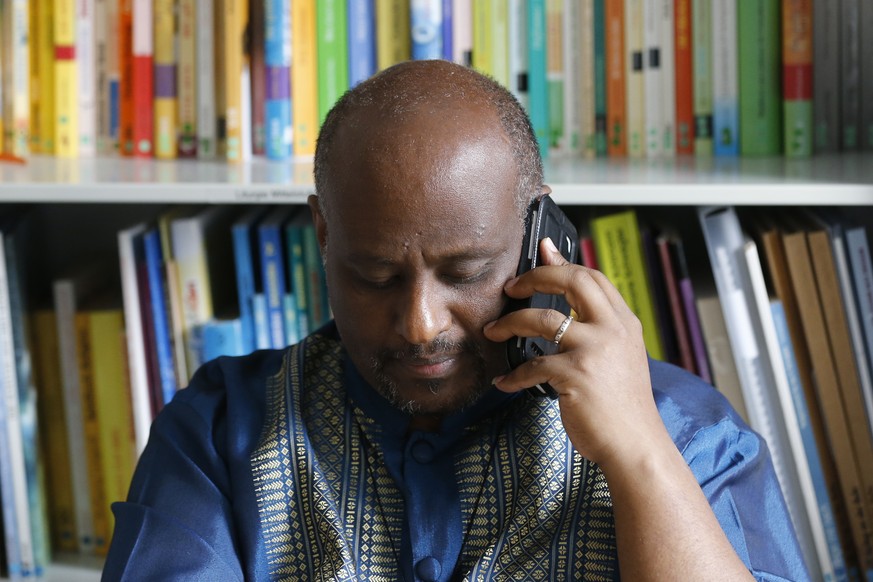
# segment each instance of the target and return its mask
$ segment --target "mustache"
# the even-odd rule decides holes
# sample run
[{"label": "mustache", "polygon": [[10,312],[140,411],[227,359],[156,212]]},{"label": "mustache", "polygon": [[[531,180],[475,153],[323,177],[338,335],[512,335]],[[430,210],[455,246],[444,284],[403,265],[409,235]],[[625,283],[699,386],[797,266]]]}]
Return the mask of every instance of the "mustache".
[{"label": "mustache", "polygon": [[380,350],[377,354],[377,359],[384,361],[391,359],[401,360],[408,359],[424,359],[445,354],[452,354],[464,352],[470,352],[479,353],[478,345],[469,340],[455,341],[443,338],[437,338],[428,344],[409,344],[400,349],[392,349]]}]

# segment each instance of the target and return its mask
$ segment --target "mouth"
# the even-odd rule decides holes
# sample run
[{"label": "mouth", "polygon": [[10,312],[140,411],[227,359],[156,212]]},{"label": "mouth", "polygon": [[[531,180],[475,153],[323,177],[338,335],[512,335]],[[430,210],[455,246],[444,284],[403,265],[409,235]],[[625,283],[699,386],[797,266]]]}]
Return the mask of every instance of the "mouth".
[{"label": "mouth", "polygon": [[456,369],[459,364],[459,359],[457,355],[450,355],[446,354],[427,358],[413,358],[399,359],[395,361],[399,368],[414,378],[427,380],[443,378],[449,375]]}]

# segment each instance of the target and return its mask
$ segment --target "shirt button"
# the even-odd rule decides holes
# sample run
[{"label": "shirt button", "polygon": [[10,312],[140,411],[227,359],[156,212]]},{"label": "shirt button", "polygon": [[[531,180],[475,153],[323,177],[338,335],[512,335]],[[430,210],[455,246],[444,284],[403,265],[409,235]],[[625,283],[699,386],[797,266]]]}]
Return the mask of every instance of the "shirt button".
[{"label": "shirt button", "polygon": [[441,564],[435,557],[425,557],[418,562],[415,567],[415,574],[424,582],[436,582],[439,578],[441,571]]},{"label": "shirt button", "polygon": [[414,460],[423,464],[430,463],[434,457],[434,450],[432,445],[425,440],[418,440],[411,446],[411,454]]}]

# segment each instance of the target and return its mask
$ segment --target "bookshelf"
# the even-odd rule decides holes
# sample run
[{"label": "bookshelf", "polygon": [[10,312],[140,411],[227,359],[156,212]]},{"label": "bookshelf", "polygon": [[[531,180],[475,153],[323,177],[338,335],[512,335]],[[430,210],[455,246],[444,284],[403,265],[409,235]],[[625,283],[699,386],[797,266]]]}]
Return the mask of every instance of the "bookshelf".
[{"label": "bookshelf", "polygon": [[[791,206],[796,205],[873,206],[873,153],[819,155],[807,159],[765,158],[683,158],[655,160],[551,158],[545,164],[545,177],[559,203],[573,205],[694,205],[713,204]],[[234,204],[304,204],[308,195],[313,192],[311,159],[274,163],[261,158],[241,164],[230,164],[223,161],[167,161],[115,157],[68,159],[34,155],[26,164],[0,163],[0,203],[164,204],[189,203]]]}]

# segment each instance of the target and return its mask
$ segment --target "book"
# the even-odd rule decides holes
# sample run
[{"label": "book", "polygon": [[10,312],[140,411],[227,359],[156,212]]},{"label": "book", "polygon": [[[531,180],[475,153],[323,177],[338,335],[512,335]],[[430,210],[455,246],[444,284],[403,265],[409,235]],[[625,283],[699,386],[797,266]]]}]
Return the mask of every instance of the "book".
[{"label": "book", "polygon": [[[507,87],[526,111],[528,107],[528,57],[527,28],[527,6],[523,0],[510,0],[507,15],[507,24],[509,37],[513,40],[509,43],[508,60],[507,64],[509,84]],[[463,52],[455,58],[469,58],[472,64],[472,45],[469,45],[469,55],[465,55],[466,48],[459,48]],[[461,43],[463,37],[459,31],[455,36],[457,42]],[[455,9],[455,23],[459,22],[459,8]]]},{"label": "book", "polygon": [[840,53],[839,2],[814,2],[813,9],[813,95],[814,153],[838,152],[840,141]]},{"label": "book", "polygon": [[812,0],[781,0],[782,64],[781,86],[782,92],[782,145],[786,157],[806,157],[811,155],[813,150],[813,23],[812,19],[813,5]]},{"label": "book", "polygon": [[781,53],[779,40],[780,32],[780,0],[753,0],[738,2],[739,98],[739,135],[740,153],[745,156],[758,155],[779,155],[782,151],[781,110]]},{"label": "book", "polygon": [[692,19],[693,91],[694,133],[693,139],[695,155],[703,157],[713,155],[714,128],[713,113],[714,105],[712,55],[713,48],[712,43],[712,0],[692,0]]},{"label": "book", "polygon": [[134,152],[133,121],[134,115],[133,92],[133,14],[133,0],[118,0],[118,44],[117,48],[119,61],[118,152],[125,156],[132,156]]},{"label": "book", "polygon": [[313,155],[319,126],[318,105],[316,23],[315,0],[296,0],[291,4],[292,48],[291,85],[293,89],[292,94],[293,152],[295,156]]},{"label": "book", "polygon": [[[571,155],[576,155],[584,151],[586,155],[593,155],[594,117],[594,66],[593,35],[574,34],[575,31],[593,30],[593,0],[584,0],[580,2],[572,2],[564,0],[562,11],[561,26],[563,91],[561,108],[562,112],[562,126],[555,151]],[[585,135],[591,135],[590,154],[586,147]]]},{"label": "book", "polygon": [[666,157],[672,157],[676,154],[675,137],[676,114],[675,55],[675,31],[674,0],[660,0],[657,4],[658,11],[655,15],[657,25],[660,29],[660,45],[658,59],[662,78],[660,96],[660,131],[657,138],[660,143],[660,153]]},{"label": "book", "polygon": [[664,359],[664,350],[657,322],[651,288],[648,280],[637,218],[633,209],[594,218],[589,222],[597,253],[597,258],[602,271],[618,290],[630,308],[641,321],[645,344],[650,356],[655,359]]},{"label": "book", "polygon": [[310,332],[317,330],[331,319],[324,265],[314,223],[310,219],[302,223],[303,250],[304,264],[306,271],[307,317]]},{"label": "book", "polygon": [[196,39],[196,75],[197,97],[197,158],[202,159],[214,159],[218,152],[218,95],[223,91],[218,84],[218,79],[222,73],[222,69],[217,67],[216,48],[217,35],[215,34],[217,19],[213,0],[196,0],[196,16],[198,24]]},{"label": "book", "polygon": [[676,0],[674,10],[675,27],[674,34],[675,102],[675,134],[676,154],[694,154],[694,82],[693,77],[694,65],[692,23],[692,0]]},{"label": "book", "polygon": [[626,75],[624,37],[625,32],[624,23],[624,0],[605,0],[606,56],[606,71],[607,149],[608,155],[612,157],[621,157],[627,155],[626,129]]},{"label": "book", "polygon": [[442,0],[410,0],[410,23],[411,55],[412,59],[440,59],[443,55],[443,37]]},{"label": "book", "polygon": [[381,70],[411,58],[411,34],[410,27],[411,21],[409,0],[376,0],[377,58],[378,69]]},{"label": "book", "polygon": [[178,107],[177,68],[178,56],[176,48],[178,40],[176,14],[176,2],[172,0],[152,0],[154,21],[153,78],[154,97],[153,101],[154,137],[154,157],[161,159],[176,159],[178,152]]},{"label": "book", "polygon": [[197,0],[178,0],[178,45],[177,74],[176,78],[178,103],[178,132],[177,153],[180,158],[197,158],[198,118],[198,64],[197,43],[200,36],[197,7]]},{"label": "book", "polygon": [[713,154],[725,156],[735,156],[739,154],[739,121],[740,117],[739,106],[740,91],[739,68],[743,64],[743,57],[738,54],[739,48],[745,48],[738,36],[745,33],[746,22],[738,22],[738,9],[749,3],[736,0],[720,0],[711,3],[711,58],[713,109]]},{"label": "book", "polygon": [[118,152],[119,142],[120,84],[119,17],[120,0],[98,0],[95,12],[96,21],[98,66],[97,72],[97,154],[114,154]]},{"label": "book", "polygon": [[[548,104],[548,131],[550,148],[560,150],[564,140],[564,88],[567,81],[565,77],[564,60],[568,56],[564,54],[562,38],[563,34],[562,28],[565,17],[562,0],[546,0],[545,7],[546,34],[545,39],[546,79]],[[584,40],[590,43],[592,37],[588,36]],[[493,23],[489,22],[489,28],[493,27]]]},{"label": "book", "polygon": [[[491,0],[491,39],[492,45],[491,64],[492,76],[499,83],[505,87],[509,87],[510,83],[509,63],[510,43],[509,14],[509,6],[507,0]],[[451,17],[451,13],[445,13],[446,6],[451,4],[446,0],[442,0],[444,9],[444,17],[443,32],[451,31],[451,23],[446,22],[446,16]]]},{"label": "book", "polygon": [[[473,38],[473,0],[451,0],[452,22],[451,30],[452,42],[450,47],[452,52],[451,61],[466,66],[472,66]],[[518,9],[521,3],[514,0],[509,0],[509,14]]]},{"label": "book", "polygon": [[663,353],[662,359],[681,366],[681,360],[671,313],[665,279],[656,244],[656,234],[652,226],[645,221],[640,227],[640,238],[644,261],[645,275],[648,281],[651,294],[656,322],[655,326],[660,336]]},{"label": "book", "polygon": [[169,403],[179,387],[176,380],[176,369],[170,329],[170,314],[167,299],[169,292],[165,275],[164,257],[158,228],[154,226],[146,230],[142,235],[142,246],[150,302],[151,320],[154,331],[153,337],[157,368],[157,378],[159,385],[162,405]]},{"label": "book", "polygon": [[748,423],[749,418],[744,399],[736,364],[725,324],[722,306],[717,292],[713,289],[707,289],[696,297],[696,305],[700,318],[701,329],[704,337],[708,360],[710,364],[712,376],[712,384],[727,398],[731,405],[744,421]]},{"label": "book", "polygon": [[624,6],[625,32],[624,38],[625,42],[626,116],[626,121],[628,145],[628,155],[633,158],[639,158],[644,156],[646,152],[645,129],[645,59],[644,6],[643,0],[625,0]]},{"label": "book", "polygon": [[839,57],[840,67],[839,71],[840,119],[839,141],[841,149],[844,151],[857,150],[859,141],[860,101],[860,79],[861,59],[870,55],[861,55],[859,37],[861,33],[859,29],[860,13],[860,0],[841,0],[835,4],[839,4]]},{"label": "book", "polygon": [[250,72],[247,52],[248,48],[245,43],[248,20],[248,0],[222,0],[218,5],[223,7],[221,22],[221,44],[223,75],[221,79],[224,99],[223,110],[219,110],[219,116],[224,115],[225,158],[231,162],[240,162],[251,157],[251,141],[247,133],[250,126],[243,122],[251,112],[244,107],[244,101],[250,90]]},{"label": "book", "polygon": [[[866,151],[873,151],[873,72],[869,66],[860,66],[859,89],[860,113],[859,120],[859,147]],[[869,2],[861,2],[859,9],[860,30],[859,53],[863,57],[873,54],[873,27],[873,5]]]},{"label": "book", "polygon": [[265,147],[268,159],[283,160],[291,158],[293,141],[291,78],[291,0],[267,0],[265,6],[265,21],[267,25],[264,41],[265,77],[266,86],[265,101]]},{"label": "book", "polygon": [[818,288],[807,233],[804,229],[791,229],[783,233],[782,239],[791,282],[797,298],[797,304],[805,340],[808,347],[816,395],[837,475],[841,494],[849,520],[853,542],[862,573],[866,575],[873,570],[873,547],[869,536],[870,528],[869,512],[862,478],[863,470],[857,459],[849,422],[848,412],[843,401],[833,353],[826,326],[822,297]]},{"label": "book", "polygon": [[47,506],[51,547],[57,551],[78,552],[78,535],[75,518],[76,514],[72,484],[72,465],[68,447],[67,425],[64,405],[63,378],[60,365],[57,320],[53,307],[39,307],[31,312],[30,319],[34,383],[37,396],[39,439],[42,445],[47,493],[45,497]]},{"label": "book", "polygon": [[151,157],[155,154],[153,142],[154,136],[154,75],[153,64],[154,42],[153,0],[132,0],[133,17],[132,18],[133,74],[131,78],[132,85],[133,129],[133,155],[139,157]]},{"label": "book", "polygon": [[316,36],[318,104],[318,120],[320,125],[333,105],[349,87],[348,77],[347,26],[345,0],[322,0],[317,2],[315,14]]},{"label": "book", "polygon": [[350,0],[348,6],[348,21],[349,87],[353,87],[374,74],[377,70],[375,0]]},{"label": "book", "polygon": [[[243,42],[245,43],[244,54],[248,54],[250,73],[249,77],[250,85],[242,88],[244,100],[247,94],[249,98],[250,119],[247,125],[243,120],[243,129],[251,144],[251,154],[261,156],[266,154],[267,112],[267,92],[270,88],[267,83],[266,57],[267,43],[267,25],[275,26],[277,20],[267,20],[267,3],[263,0],[253,0],[249,6],[249,19]],[[280,7],[280,12],[271,14],[271,18],[275,16],[280,24],[286,27],[288,36],[290,33],[290,5]],[[288,79],[289,92],[285,99],[290,99],[290,73]],[[290,67],[290,37],[287,52]],[[291,136],[288,135],[288,143],[290,148]],[[287,109],[290,111],[290,102]]]},{"label": "book", "polygon": [[675,261],[676,274],[690,340],[695,362],[695,371],[703,380],[712,383],[713,381],[697,305],[697,294],[688,263],[685,250],[685,245],[681,237],[677,236],[671,240],[671,247]]},{"label": "book", "polygon": [[[850,265],[853,292],[858,310],[858,320],[864,340],[864,354],[867,359],[868,367],[873,369],[873,261],[871,261],[870,249],[867,231],[864,226],[853,225],[847,228],[845,234],[846,251]],[[873,419],[873,414],[868,415]]]},{"label": "book", "polygon": [[79,154],[79,116],[78,97],[79,73],[76,58],[76,18],[74,2],[63,0],[54,0],[54,46],[55,64],[54,68],[55,86],[55,149],[57,156],[65,158],[76,158]]},{"label": "book", "polygon": [[210,361],[221,356],[238,356],[247,353],[242,342],[242,330],[240,318],[232,318],[230,319],[214,319],[204,323],[202,327],[203,343],[203,352],[202,357],[205,362]]},{"label": "book", "polygon": [[492,55],[494,48],[492,37],[492,10],[495,5],[489,0],[472,3],[472,66],[481,73],[489,76],[493,76],[493,63]]},{"label": "book", "polygon": [[285,257],[284,226],[295,209],[291,206],[284,205],[275,207],[257,224],[261,276],[266,299],[270,340],[272,348],[283,348],[287,345],[285,324],[286,312],[284,301],[288,288],[287,270]]},{"label": "book", "polygon": [[288,267],[288,273],[294,301],[295,319],[297,323],[297,337],[304,338],[313,330],[309,320],[309,303],[307,289],[307,282],[308,276],[304,245],[304,229],[313,222],[309,210],[304,208],[294,214],[285,226],[286,255]]},{"label": "book", "polygon": [[254,295],[263,290],[259,257],[257,250],[257,239],[256,228],[259,221],[268,210],[262,207],[256,207],[248,210],[235,221],[232,226],[232,234],[234,250],[234,259],[239,307],[240,328],[242,349],[246,354],[261,346],[256,343],[257,333],[255,321],[254,300]]},{"label": "book", "polygon": [[36,42],[32,47],[36,51],[38,86],[36,97],[38,102],[37,113],[35,120],[39,127],[36,151],[45,154],[55,154],[55,135],[56,131],[55,102],[55,76],[54,72],[55,62],[54,29],[54,0],[38,0],[36,16]]},{"label": "book", "polygon": [[689,327],[686,318],[686,313],[681,294],[676,253],[675,233],[661,233],[655,240],[666,292],[669,304],[679,357],[679,365],[691,373],[697,373],[692,347]]},{"label": "book", "polygon": [[[666,40],[662,26],[662,4],[667,5],[665,0],[644,0],[642,9],[643,25],[643,51],[644,67],[643,71],[644,101],[644,135],[646,156],[654,158],[661,156],[663,143],[662,134],[664,121],[663,116],[667,106],[666,86],[672,87],[663,68],[666,64],[664,49]],[[669,38],[672,46],[672,34]],[[668,106],[673,106],[672,100]]]},{"label": "book", "polygon": [[537,140],[541,155],[547,158],[549,147],[549,93],[547,81],[546,28],[546,0],[530,0],[527,5],[528,47],[528,112]]}]

